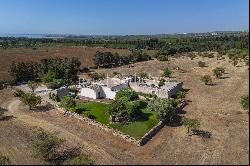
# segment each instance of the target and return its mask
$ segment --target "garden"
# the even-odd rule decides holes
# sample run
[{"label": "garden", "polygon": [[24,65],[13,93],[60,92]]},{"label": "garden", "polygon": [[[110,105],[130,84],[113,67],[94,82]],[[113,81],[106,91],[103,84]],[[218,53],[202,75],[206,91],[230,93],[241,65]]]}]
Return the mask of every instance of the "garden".
[{"label": "garden", "polygon": [[61,102],[61,107],[63,107],[70,111],[75,112],[89,118],[97,121],[112,128],[116,129],[134,138],[139,139],[144,136],[144,135],[161,121],[166,120],[170,120],[174,113],[174,109],[177,105],[176,100],[172,99],[160,99],[156,97],[150,99],[144,100],[139,99],[138,94],[131,89],[127,88],[120,91],[116,94],[116,98],[109,104],[97,102],[84,102],[76,101],[69,97],[64,98]]},{"label": "garden", "polygon": [[87,116],[101,123],[111,127],[131,136],[138,139],[140,138],[152,128],[159,122],[156,116],[156,113],[153,113],[146,108],[141,109],[141,115],[139,116],[140,118],[135,121],[126,123],[112,123],[109,121],[109,117],[110,117],[108,109],[109,109],[109,104],[107,104],[96,102],[87,102],[85,103],[77,103],[75,108],[76,112],[80,110],[82,110],[83,117],[84,116],[88,115]]}]

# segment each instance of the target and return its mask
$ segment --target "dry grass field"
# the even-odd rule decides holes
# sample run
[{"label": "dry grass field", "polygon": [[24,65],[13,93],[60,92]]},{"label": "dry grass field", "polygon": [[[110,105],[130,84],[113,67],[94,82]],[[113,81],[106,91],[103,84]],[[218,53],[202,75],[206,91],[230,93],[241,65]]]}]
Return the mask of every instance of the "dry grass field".
[{"label": "dry grass field", "polygon": [[[98,51],[105,52],[105,51],[116,52],[120,54],[121,55],[127,55],[131,52],[130,51],[126,49],[120,49],[102,48],[80,47],[64,47],[60,48],[40,48],[36,50],[29,48],[7,49],[6,50],[0,49],[0,80],[8,80],[11,78],[9,73],[8,73],[10,65],[13,61],[19,62],[24,61],[39,61],[44,58],[53,58],[58,57],[62,58],[67,57],[78,57],[82,63],[82,67],[88,67],[93,66],[93,58],[96,52]],[[152,55],[155,51],[148,51],[148,53]]]},{"label": "dry grass field", "polygon": [[[0,121],[0,154],[4,154],[8,155],[14,164],[35,164],[41,162],[33,156],[32,148],[30,144],[34,138],[34,132],[38,127],[66,139],[67,143],[73,146],[82,146],[82,151],[93,157],[97,164],[249,164],[249,116],[247,112],[241,108],[240,99],[242,95],[248,94],[249,88],[249,68],[240,63],[238,67],[235,67],[226,60],[216,60],[216,58],[202,58],[198,57],[193,60],[186,58],[174,58],[167,62],[160,62],[155,60],[137,63],[131,67],[125,66],[112,69],[101,69],[96,71],[100,73],[108,73],[112,74],[114,71],[126,74],[133,74],[141,71],[148,72],[153,76],[160,76],[162,68],[167,67],[174,68],[178,66],[186,72],[183,73],[177,70],[173,70],[173,79],[179,80],[184,83],[184,88],[188,90],[187,95],[188,104],[184,109],[182,116],[200,119],[201,125],[201,129],[212,132],[212,138],[208,139],[203,139],[197,136],[187,136],[186,129],[182,126],[172,127],[166,126],[144,146],[138,147],[110,134],[105,132],[100,129],[73,118],[66,117],[54,110],[43,112],[34,112],[30,111],[17,100],[12,97],[10,89],[0,90],[0,106],[10,109],[6,113],[6,115],[15,117],[5,121]],[[201,75],[208,74],[212,75],[212,71],[216,66],[221,66],[225,68],[226,72],[224,79],[217,79],[213,77],[214,86],[207,86],[199,80]],[[196,63],[201,60],[205,61],[208,67],[200,68]],[[18,60],[23,56],[14,56]],[[77,48],[75,54],[81,53]]]}]

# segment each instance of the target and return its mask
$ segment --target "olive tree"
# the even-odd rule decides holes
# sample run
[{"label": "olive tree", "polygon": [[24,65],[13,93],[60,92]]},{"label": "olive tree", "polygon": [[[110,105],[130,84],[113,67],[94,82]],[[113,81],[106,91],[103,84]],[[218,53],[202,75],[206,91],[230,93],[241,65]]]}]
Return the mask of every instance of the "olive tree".
[{"label": "olive tree", "polygon": [[212,79],[211,76],[207,75],[205,75],[201,77],[201,81],[205,83],[205,85],[208,85],[212,83]]},{"label": "olive tree", "polygon": [[20,98],[20,100],[26,105],[28,105],[30,110],[39,104],[41,104],[42,100],[41,96],[38,96],[33,93],[27,93],[23,94]]},{"label": "olive tree", "polygon": [[164,99],[156,98],[154,99],[149,101],[148,104],[148,108],[150,111],[157,112],[157,117],[158,119],[163,121],[165,120],[169,122],[170,122],[175,114],[175,109],[177,106],[177,102],[175,100],[171,99]]},{"label": "olive tree", "polygon": [[189,135],[193,135],[191,134],[190,133],[190,129],[196,129],[200,127],[200,123],[198,119],[185,118],[182,120],[182,124],[187,128],[187,134]]},{"label": "olive tree", "polygon": [[217,68],[213,69],[213,73],[215,77],[216,75],[216,78],[221,78],[221,76],[225,73],[225,69],[221,67],[215,67]]}]

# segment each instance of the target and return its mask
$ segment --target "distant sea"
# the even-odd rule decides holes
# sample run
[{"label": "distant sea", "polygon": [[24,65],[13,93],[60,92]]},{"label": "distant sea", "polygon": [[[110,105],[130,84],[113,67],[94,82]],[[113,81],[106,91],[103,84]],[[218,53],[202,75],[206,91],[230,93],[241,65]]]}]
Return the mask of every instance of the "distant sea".
[{"label": "distant sea", "polygon": [[56,36],[41,34],[0,34],[0,37],[13,37],[18,38],[18,37],[33,38],[64,38],[61,36]]}]

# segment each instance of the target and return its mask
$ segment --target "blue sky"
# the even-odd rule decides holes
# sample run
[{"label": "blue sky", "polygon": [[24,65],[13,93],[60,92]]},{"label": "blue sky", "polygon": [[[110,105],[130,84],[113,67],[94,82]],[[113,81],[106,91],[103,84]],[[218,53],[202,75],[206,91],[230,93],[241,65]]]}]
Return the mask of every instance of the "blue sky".
[{"label": "blue sky", "polygon": [[14,33],[18,34],[23,33],[57,33],[77,34],[90,35],[115,35],[138,34],[151,34],[174,33],[197,32],[203,32],[219,30],[249,30],[248,22],[249,16],[248,0],[0,0],[0,34]]}]

